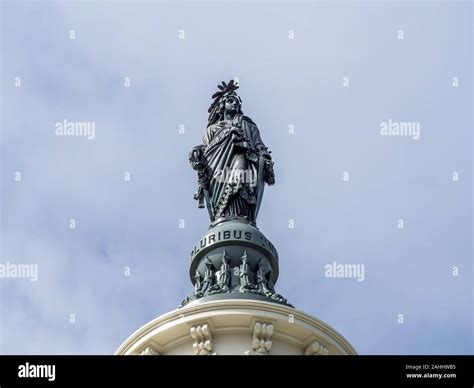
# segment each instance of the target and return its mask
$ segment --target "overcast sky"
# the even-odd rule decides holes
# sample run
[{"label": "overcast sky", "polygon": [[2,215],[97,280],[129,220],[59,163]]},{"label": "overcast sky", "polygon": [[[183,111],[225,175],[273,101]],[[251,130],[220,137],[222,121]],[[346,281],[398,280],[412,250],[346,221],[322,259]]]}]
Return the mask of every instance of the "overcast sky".
[{"label": "overcast sky", "polygon": [[[150,320],[175,308],[193,290],[188,277],[189,251],[209,227],[208,217],[192,198],[197,180],[187,160],[189,150],[200,142],[207,123],[207,110],[218,83],[239,76],[244,112],[256,122],[275,162],[276,185],[266,189],[258,224],[280,253],[280,276],[276,289],[298,308],[330,324],[362,354],[473,354],[472,240],[472,2],[441,3],[353,2],[340,3],[248,2],[18,2],[2,2],[1,14],[2,94],[2,221],[0,262],[38,264],[38,280],[0,278],[1,310],[0,354],[112,354],[131,333]],[[325,277],[325,264],[364,264],[365,279]],[[94,122],[96,137],[56,135],[56,122]],[[419,136],[381,136],[381,127],[390,120],[396,123],[411,122],[420,128]]]}]

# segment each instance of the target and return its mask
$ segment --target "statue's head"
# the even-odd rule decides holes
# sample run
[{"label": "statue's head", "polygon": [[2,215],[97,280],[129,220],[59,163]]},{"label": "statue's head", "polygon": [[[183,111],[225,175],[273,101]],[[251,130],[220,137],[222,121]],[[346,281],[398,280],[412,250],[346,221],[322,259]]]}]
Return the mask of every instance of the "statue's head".
[{"label": "statue's head", "polygon": [[220,117],[221,115],[221,118],[224,113],[230,113],[234,114],[241,113],[241,101],[239,96],[235,93],[231,93],[223,98],[223,100],[221,103],[221,112]]},{"label": "statue's head", "polygon": [[222,84],[218,86],[218,91],[212,95],[213,101],[208,111],[209,113],[208,127],[209,126],[224,118],[224,113],[229,113],[233,114],[242,113],[241,107],[242,101],[235,91],[239,88],[235,83],[234,80],[230,80],[228,83],[222,82]]}]

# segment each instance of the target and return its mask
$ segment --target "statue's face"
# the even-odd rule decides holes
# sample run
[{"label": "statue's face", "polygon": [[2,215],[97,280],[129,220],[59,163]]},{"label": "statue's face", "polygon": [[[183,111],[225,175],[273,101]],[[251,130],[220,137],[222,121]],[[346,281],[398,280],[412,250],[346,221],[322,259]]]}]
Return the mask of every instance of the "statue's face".
[{"label": "statue's face", "polygon": [[227,98],[225,102],[225,111],[231,113],[235,113],[239,112],[240,104],[238,100],[235,97],[231,96]]}]

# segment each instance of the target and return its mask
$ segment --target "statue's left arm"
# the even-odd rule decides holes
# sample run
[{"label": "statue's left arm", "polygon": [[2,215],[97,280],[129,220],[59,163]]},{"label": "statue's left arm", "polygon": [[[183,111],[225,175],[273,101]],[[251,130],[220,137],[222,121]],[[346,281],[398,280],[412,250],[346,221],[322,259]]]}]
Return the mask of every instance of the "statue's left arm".
[{"label": "statue's left arm", "polygon": [[255,148],[257,152],[259,158],[262,157],[265,159],[264,180],[267,184],[272,185],[275,183],[275,179],[273,167],[273,163],[271,153],[262,141],[259,130],[256,124],[252,120],[245,117],[252,129],[250,132],[251,141]]}]

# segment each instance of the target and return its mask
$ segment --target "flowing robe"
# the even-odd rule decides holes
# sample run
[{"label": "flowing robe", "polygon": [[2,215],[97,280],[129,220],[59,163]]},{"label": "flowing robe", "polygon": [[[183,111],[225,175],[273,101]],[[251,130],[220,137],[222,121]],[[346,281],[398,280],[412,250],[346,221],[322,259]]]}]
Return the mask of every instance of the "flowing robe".
[{"label": "flowing robe", "polygon": [[223,217],[238,218],[243,218],[253,222],[257,200],[258,188],[257,174],[259,154],[261,150],[266,148],[261,139],[258,128],[252,120],[238,113],[232,121],[220,121],[208,127],[203,139],[204,149],[205,170],[208,181],[208,188],[214,211],[215,220]]}]

